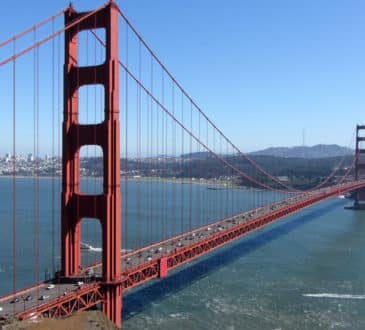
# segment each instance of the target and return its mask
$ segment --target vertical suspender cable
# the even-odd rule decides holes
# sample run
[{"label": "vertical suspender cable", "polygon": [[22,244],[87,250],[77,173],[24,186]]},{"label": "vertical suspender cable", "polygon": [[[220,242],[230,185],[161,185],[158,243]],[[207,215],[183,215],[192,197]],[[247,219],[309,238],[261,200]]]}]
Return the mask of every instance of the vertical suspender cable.
[{"label": "vertical suspender cable", "polygon": [[36,119],[36,153],[35,157],[36,161],[36,196],[35,194],[36,200],[36,208],[35,206],[36,212],[36,246],[37,266],[36,264],[37,270],[37,274],[38,282],[40,279],[40,244],[39,240],[40,236],[39,237],[40,224],[39,201],[39,159],[40,155],[39,150],[39,126],[40,104],[40,59],[39,61],[40,53],[40,48],[38,47],[36,48],[37,54],[37,96]]},{"label": "vertical suspender cable", "polygon": [[[54,160],[55,156],[55,138],[54,134],[55,118],[55,40],[53,37],[52,42],[52,89],[52,117],[51,121],[52,133],[51,131],[52,137],[52,158],[51,156],[52,161],[51,196],[52,199],[51,204],[52,204],[51,209],[51,243],[52,253],[51,257],[52,269],[52,274],[56,273],[55,272],[55,214],[55,164]],[[54,23],[55,23],[53,18],[52,23],[52,33],[54,33],[54,27],[55,29]]]},{"label": "vertical suspender cable", "polygon": [[[125,210],[124,215],[123,221],[125,225],[125,248],[128,249],[129,247],[129,243],[128,239],[129,235],[129,214],[128,209],[129,211],[128,186],[128,165],[129,160],[128,149],[128,107],[128,103],[129,97],[128,99],[129,91],[128,87],[129,77],[126,71],[125,78],[125,167],[124,171],[125,175],[124,174],[125,185],[124,198],[125,202],[124,209]],[[126,56],[126,65],[128,69],[129,64],[128,59],[129,59],[128,36],[129,35],[128,31],[129,27],[126,24],[126,41],[125,48]]]},{"label": "vertical suspender cable", "polygon": [[[230,175],[231,181],[230,179],[231,185],[231,205],[231,210],[230,214],[232,215],[236,212],[239,210],[236,211],[235,208],[234,201],[234,197],[237,195],[238,191],[236,191],[233,176],[233,171],[234,170],[230,169]],[[230,152],[230,148],[227,142],[226,141],[227,154],[231,154],[233,158],[234,158],[234,154],[232,151],[232,153]]]},{"label": "vertical suspender cable", "polygon": [[[153,199],[153,183],[152,179],[153,159],[154,142],[153,133],[154,135],[153,126],[153,118],[154,120],[153,111],[153,103],[154,105],[152,98],[149,97],[150,105],[150,116],[151,120],[150,125],[151,125],[150,130],[150,135],[147,140],[151,141],[150,142],[150,151],[149,149],[150,157],[150,161],[149,176],[151,176],[150,183],[150,191],[149,195],[150,201],[150,209],[149,216],[150,226],[149,230],[150,236],[150,242],[152,242],[154,236],[153,235],[153,218],[154,220],[153,213],[153,204],[154,206]],[[153,58],[151,54],[150,57],[150,67],[151,73],[150,71],[151,85],[151,91],[152,95],[154,93],[153,74]]]},{"label": "vertical suspender cable", "polygon": [[[181,180],[180,189],[180,193],[181,203],[180,210],[181,210],[180,214],[182,227],[182,231],[184,231],[184,209],[185,205],[184,200],[184,187],[183,182],[184,178],[183,176],[184,170],[183,172],[184,161],[183,163],[184,157],[184,131],[182,127],[181,132],[181,143],[180,164],[180,182]],[[183,107],[184,97],[182,93],[181,95],[181,121],[185,126],[184,119],[184,105]],[[189,230],[191,230],[191,227],[189,223]]]},{"label": "vertical suspender cable", "polygon": [[[155,159],[155,163],[154,167],[156,170],[156,176],[159,177],[161,176],[160,162],[159,162],[158,158],[160,154],[159,145],[160,147],[160,136],[161,132],[160,127],[160,115],[161,111],[159,111],[159,108],[157,104],[155,104],[156,114],[155,119],[156,117],[155,132],[155,139],[156,143],[155,154],[156,158]],[[162,239],[161,232],[159,229],[159,225],[158,218],[160,218],[159,213],[160,212],[158,212],[160,208],[158,202],[159,204],[159,199],[157,198],[155,199],[156,207],[156,218],[154,224],[154,230],[156,234],[156,237],[160,240]],[[156,183],[156,188],[157,188],[159,192],[161,188],[161,183]]]},{"label": "vertical suspender cable", "polygon": [[[36,253],[36,208],[36,204],[35,197],[36,199],[35,182],[35,175],[34,158],[33,160],[33,174],[32,172],[33,178],[33,254],[34,262],[33,260],[34,283],[38,283],[36,267],[37,262]],[[37,93],[36,89],[37,85],[36,80],[36,75],[37,47],[34,51],[33,64],[33,93],[33,157],[35,157],[36,141],[36,101]],[[36,30],[34,30],[34,44],[36,41]]]},{"label": "vertical suspender cable", "polygon": [[[228,198],[228,194],[231,188],[229,184],[229,182],[230,174],[229,176],[230,168],[228,168],[226,169],[225,188],[225,193],[224,210],[224,215],[226,218],[229,214],[229,207]],[[223,152],[222,142],[222,138],[220,138],[220,144],[221,152]],[[226,147],[225,153],[227,158],[231,156],[226,152],[228,151]]]},{"label": "vertical suspender cable", "polygon": [[[33,243],[34,247],[34,282],[37,283],[39,282],[39,194],[38,167],[38,151],[39,143],[38,145],[39,131],[39,47],[37,46],[34,51],[34,102],[33,125],[34,134],[33,145],[33,164],[34,164],[33,168],[34,196],[33,200],[34,204],[33,206],[34,210],[34,239]],[[36,37],[37,39],[36,30],[34,31],[34,43],[36,43]],[[38,296],[39,294],[39,288],[38,290]]]},{"label": "vertical suspender cable", "polygon": [[[189,155],[190,153],[189,160],[189,185],[189,226],[192,227],[192,203],[193,199],[192,194],[192,138],[190,135],[189,142]],[[192,104],[190,101],[190,128],[191,132],[193,130],[192,113]],[[198,197],[200,200],[200,193],[199,193]],[[200,191],[200,185],[199,187],[199,191]]]},{"label": "vertical suspender cable", "polygon": [[[167,216],[166,186],[166,182],[165,178],[167,177],[166,174],[166,148],[165,137],[167,134],[166,127],[167,129],[167,118],[165,113],[162,113],[162,132],[161,136],[162,152],[162,164],[163,182],[162,203],[163,215],[161,218],[162,237],[164,240],[167,236],[165,229],[167,222],[168,214]],[[165,93],[164,88],[165,90],[164,77],[164,72],[161,68],[161,101],[162,105],[165,105]],[[167,228],[171,228],[170,226]]]},{"label": "vertical suspender cable", "polygon": [[[151,159],[150,148],[152,144],[150,137],[150,128],[151,123],[150,118],[152,106],[151,108],[151,99],[147,93],[145,93],[146,101],[146,122],[145,127],[146,135],[145,133],[146,141],[146,150],[144,154],[145,164],[145,174],[149,173],[150,163],[151,165]],[[146,197],[147,202],[144,207],[145,207],[148,215],[146,219],[144,229],[147,233],[146,232],[146,237],[148,240],[148,244],[152,244],[152,237],[151,233],[152,233],[151,227],[152,223],[151,216],[152,218],[152,210],[151,206],[152,200],[151,193],[152,181],[148,174],[147,181],[145,184],[146,186],[147,199]]]},{"label": "vertical suspender cable", "polygon": [[[140,154],[141,148],[141,126],[140,128],[141,122],[141,88],[139,84],[136,85],[137,91],[137,123],[136,121],[137,127],[136,131],[137,137],[136,135],[137,145],[137,168],[140,174],[141,168],[141,152]],[[137,183],[137,197],[136,195],[137,203],[137,231],[136,229],[137,234],[136,239],[138,248],[141,246],[141,190],[141,182],[140,179]],[[142,68],[141,57],[141,43],[139,39],[138,48],[138,72],[139,80],[141,81]]]},{"label": "vertical suspender cable", "polygon": [[[206,189],[204,189],[202,195],[202,206],[200,210],[201,214],[200,213],[201,225],[207,224],[207,220],[210,216],[209,209],[210,211],[209,204],[209,194],[208,194]],[[199,143],[196,143],[197,152],[203,156],[200,159],[199,179],[201,177],[206,177],[206,179],[205,180],[206,183],[210,182],[211,178],[211,176],[210,178],[211,172],[207,172],[207,176],[204,175],[204,167],[206,163],[206,159],[204,154],[204,150]],[[207,137],[207,132],[206,130],[204,134],[204,120],[201,116],[200,118],[202,127],[201,126],[202,133],[201,131],[201,136],[202,140],[206,139]]]},{"label": "vertical suspender cable", "polygon": [[[171,143],[172,141],[171,150],[172,163],[173,173],[172,171],[173,177],[176,177],[175,170],[176,164],[176,125],[175,121],[171,120]],[[176,235],[178,231],[179,232],[177,223],[176,204],[176,178],[173,180],[172,205],[172,215],[174,220],[173,223],[174,228],[173,233],[173,235]],[[174,84],[172,80],[171,83],[171,101],[172,113],[175,117],[175,95]],[[182,232],[182,227],[181,230]]]},{"label": "vertical suspender cable", "polygon": [[[16,60],[14,57],[12,70],[13,76],[12,86],[13,96],[12,94],[13,100],[13,134],[12,138],[13,146],[13,165],[12,188],[12,201],[13,205],[12,206],[13,210],[12,220],[13,232],[12,234],[13,244],[12,248],[13,252],[13,292],[15,295],[16,287]],[[14,39],[13,44],[13,53],[16,54],[16,43]],[[14,308],[15,310],[15,305]]]},{"label": "vertical suspender cable", "polygon": [[[57,60],[58,64],[57,69],[58,78],[57,76],[58,83],[57,104],[58,102],[57,113],[57,164],[60,164],[61,146],[61,111],[62,107],[61,102],[61,85],[62,87],[61,79],[62,75],[61,74],[61,70],[62,66],[61,61],[61,35],[57,35],[58,40],[57,45],[58,43]],[[57,238],[57,256],[60,256],[61,252],[61,244],[60,240],[61,228],[61,224],[60,211],[57,220],[58,225],[57,232],[58,233]],[[61,180],[62,179],[58,178],[58,196],[61,196]],[[60,257],[57,266],[58,271],[61,267],[61,259]]]},{"label": "vertical suspender cable", "polygon": [[[61,196],[61,181],[58,172],[58,165],[61,164],[60,158],[61,140],[60,136],[61,122],[61,107],[62,109],[61,102],[61,67],[62,69],[61,62],[61,37],[59,34],[57,37],[57,156],[54,160],[57,177],[57,184],[58,182],[57,190],[57,196]],[[57,217],[57,222],[56,255],[60,257],[61,251],[60,243],[61,229],[61,222],[60,211],[58,208]],[[56,258],[59,260],[56,266],[58,272],[61,268],[60,261],[61,263],[61,258]],[[58,294],[60,294],[60,286],[58,289]],[[59,282],[61,277],[57,276]]]},{"label": "vertical suspender cable", "polygon": [[[144,173],[144,175],[148,173],[149,152],[150,148],[150,139],[149,141],[150,133],[150,99],[149,95],[145,92],[145,107],[146,113],[143,117],[142,128],[141,132],[145,132],[145,140],[142,139],[143,143],[142,144],[142,153],[144,161],[143,160],[144,165],[142,170]],[[145,194],[145,197],[143,198],[145,201],[144,205],[142,206],[146,211],[147,216],[146,216],[144,221],[143,230],[148,243],[149,245],[151,242],[151,233],[150,229],[151,219],[151,210],[150,206],[151,200],[150,192],[151,182],[151,178],[145,178],[146,182],[144,182],[145,187],[143,195]]]}]

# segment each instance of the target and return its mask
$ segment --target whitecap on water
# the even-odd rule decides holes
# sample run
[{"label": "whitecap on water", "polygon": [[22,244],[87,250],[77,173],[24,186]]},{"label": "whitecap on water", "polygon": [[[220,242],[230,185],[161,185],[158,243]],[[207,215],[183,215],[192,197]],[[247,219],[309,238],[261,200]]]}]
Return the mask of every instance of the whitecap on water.
[{"label": "whitecap on water", "polygon": [[365,295],[358,295],[346,294],[328,293],[319,293],[313,294],[315,293],[310,293],[308,294],[303,294],[304,297],[324,298],[343,299],[365,299]]},{"label": "whitecap on water", "polygon": [[189,319],[189,315],[185,313],[173,313],[169,314],[170,317],[176,319],[185,320]]}]

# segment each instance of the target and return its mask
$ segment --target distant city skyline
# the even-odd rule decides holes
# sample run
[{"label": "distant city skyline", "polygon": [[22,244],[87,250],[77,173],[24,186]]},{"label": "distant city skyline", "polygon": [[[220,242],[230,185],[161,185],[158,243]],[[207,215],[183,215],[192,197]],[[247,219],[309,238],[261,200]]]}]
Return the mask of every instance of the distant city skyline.
[{"label": "distant city skyline", "polygon": [[[328,146],[330,147],[335,146],[339,147],[334,149],[335,156],[342,156],[343,153],[350,151],[355,152],[354,148],[335,145],[320,145],[306,146],[301,145],[290,147],[281,146],[277,147],[270,147],[250,152],[247,154],[258,155],[263,154],[268,155],[272,155],[273,150],[281,153],[290,152],[290,150],[297,152],[295,149],[301,150],[302,149],[310,150],[322,146]],[[36,157],[32,152],[24,153],[16,153],[16,158],[20,158],[29,160],[33,160],[37,158],[44,160],[55,158],[59,158],[63,155],[57,155],[43,154]],[[144,155],[129,154],[128,158],[138,158],[137,156],[144,158],[152,157],[157,158],[162,156],[171,157],[178,157],[189,155],[189,153],[185,153],[183,154],[160,154],[152,155],[148,154]],[[81,158],[89,157],[91,158],[96,157],[100,157],[102,154],[88,153],[85,152],[80,154]],[[0,153],[0,158],[6,158],[10,159],[14,156],[9,152],[3,153],[5,154]],[[202,152],[193,152],[193,154],[197,154]],[[327,154],[323,157],[329,157]],[[286,156],[278,156],[279,157],[288,157]],[[343,148],[346,150],[341,150]],[[292,157],[297,157],[296,155]],[[315,151],[318,152],[318,150]]]},{"label": "distant city skyline", "polygon": [[[339,0],[301,3],[289,1],[243,1],[233,0],[228,3],[220,1],[192,1],[176,2],[139,0],[141,1],[116,1],[159,57],[198,104],[221,130],[244,152],[251,152],[270,147],[287,147],[305,145],[332,144],[355,148],[351,141],[356,124],[365,123],[365,96],[363,92],[365,85],[365,67],[363,62],[365,47],[363,40],[365,3],[350,0],[345,2]],[[1,42],[69,5],[69,0],[55,2],[35,1],[1,2],[0,7],[5,14],[0,35]],[[0,154],[12,153],[11,114],[11,101],[3,100],[5,123],[0,128],[3,133],[0,137]],[[32,149],[33,133],[30,128],[33,123],[29,120],[22,124],[18,119],[17,136],[17,153],[27,154]],[[74,2],[75,9],[82,11],[94,9],[106,2],[101,0],[82,1],[78,0]],[[26,83],[18,88],[17,108],[19,117],[29,111],[29,104],[22,104],[21,93],[26,93]],[[52,154],[50,142],[40,139],[39,155]],[[51,128],[42,119],[39,124],[45,133]],[[2,85],[10,82],[0,79],[0,85],[5,96],[8,90]],[[39,98],[48,107],[50,94]],[[4,76],[10,69],[0,68],[0,76]],[[59,152],[59,146],[54,145],[54,154]],[[62,101],[57,103],[57,107],[61,113]],[[18,19],[20,7],[24,15]],[[135,153],[132,146],[131,155]]]}]

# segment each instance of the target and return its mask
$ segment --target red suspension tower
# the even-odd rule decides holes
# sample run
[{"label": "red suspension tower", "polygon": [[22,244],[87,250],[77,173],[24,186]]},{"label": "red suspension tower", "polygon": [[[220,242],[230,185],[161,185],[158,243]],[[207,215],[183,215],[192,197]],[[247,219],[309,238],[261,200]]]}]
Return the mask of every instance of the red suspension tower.
[{"label": "red suspension tower", "polygon": [[[356,132],[357,132],[356,136],[355,163],[355,180],[359,180],[362,175],[365,174],[365,148],[361,146],[361,142],[365,142],[365,135],[360,133],[361,131],[365,131],[365,125],[357,125],[356,128]],[[360,206],[360,200],[365,200],[365,190],[363,189],[359,189],[355,192],[354,199],[355,199],[354,204],[354,208],[359,210]]]},{"label": "red suspension tower", "polygon": [[[118,8],[114,2],[110,1],[106,6],[95,12],[77,13],[71,5],[65,13],[65,26],[80,19],[80,22],[65,32],[64,102],[63,141],[63,170],[61,211],[62,231],[62,275],[66,277],[76,275],[80,272],[81,258],[80,246],[81,238],[81,219],[86,218],[93,218],[100,221],[102,230],[102,261],[104,302],[102,307],[103,311],[117,326],[121,327],[122,293],[121,280],[121,262],[120,258],[121,246],[121,204],[120,181],[120,134],[119,111],[119,73],[118,50]],[[103,194],[95,195],[80,193],[80,148],[87,145],[97,145],[101,147],[103,152]],[[99,84],[104,85],[105,97],[105,117],[103,122],[99,124],[79,125],[79,99],[78,95],[80,86]],[[106,37],[106,49],[105,62],[100,65],[78,67],[78,32],[90,29],[104,28]]]}]

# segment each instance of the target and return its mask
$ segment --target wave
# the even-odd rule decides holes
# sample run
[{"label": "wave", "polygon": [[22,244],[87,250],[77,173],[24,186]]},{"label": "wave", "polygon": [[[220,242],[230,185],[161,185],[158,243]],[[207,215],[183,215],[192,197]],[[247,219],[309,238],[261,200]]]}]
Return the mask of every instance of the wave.
[{"label": "wave", "polygon": [[309,293],[311,294],[304,294],[302,295],[306,297],[323,298],[327,298],[344,299],[365,299],[365,295],[359,295],[345,294],[327,293],[321,293],[313,294]]}]

